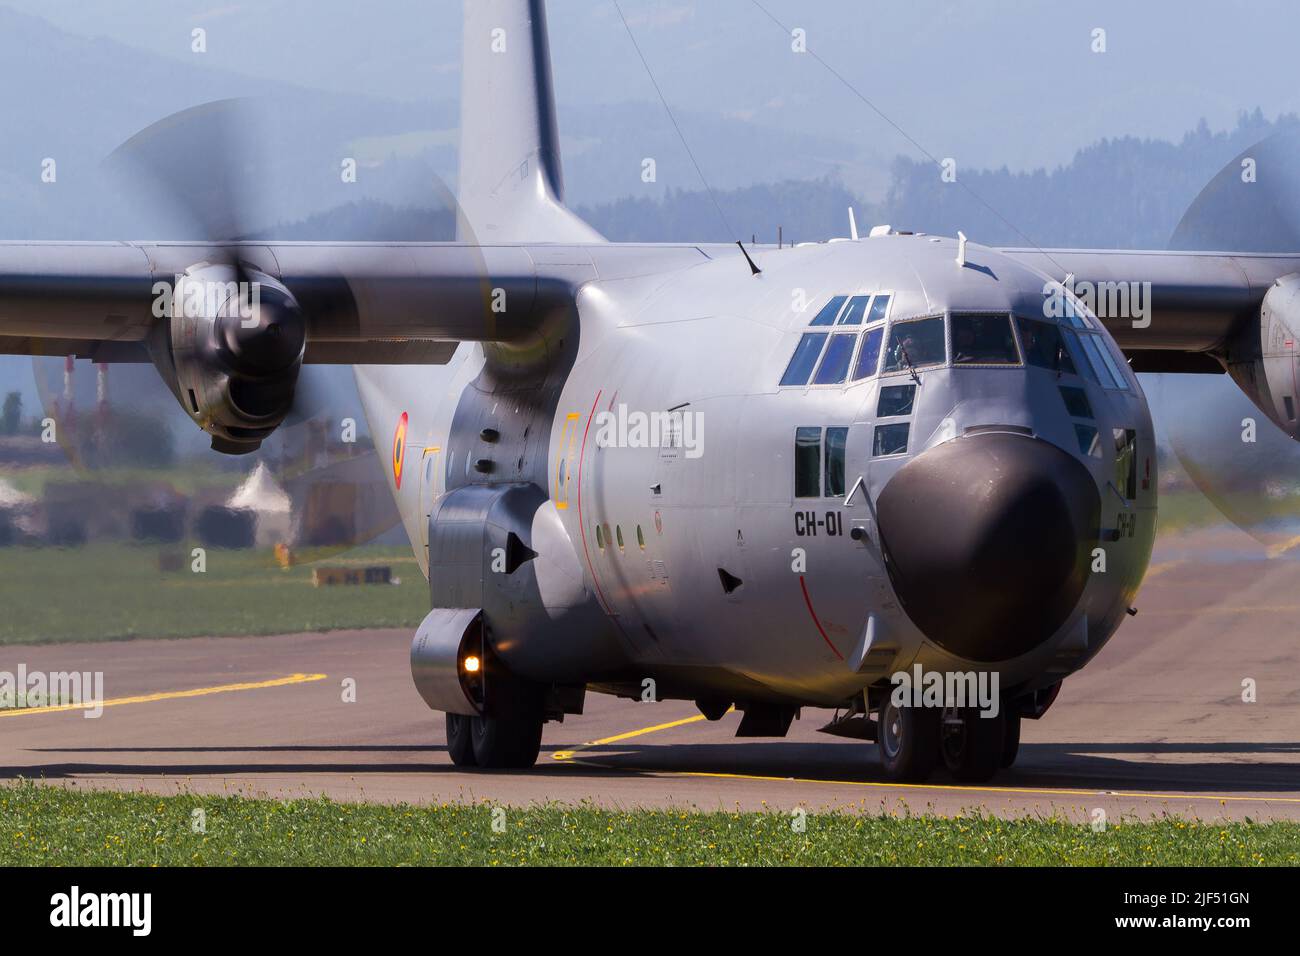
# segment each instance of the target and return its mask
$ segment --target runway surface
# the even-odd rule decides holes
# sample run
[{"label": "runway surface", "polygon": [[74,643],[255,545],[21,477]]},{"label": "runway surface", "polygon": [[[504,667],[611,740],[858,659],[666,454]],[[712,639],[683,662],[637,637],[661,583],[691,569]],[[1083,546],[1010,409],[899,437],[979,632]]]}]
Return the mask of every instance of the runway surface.
[{"label": "runway surface", "polygon": [[[411,685],[407,658],[411,633],[404,630],[0,648],[0,671],[103,670],[106,707],[96,720],[76,710],[0,713],[0,778],[43,779],[61,785],[284,797],[324,793],[337,799],[394,802],[492,801],[519,806],[548,800],[628,807],[856,809],[871,812],[1062,814],[1085,821],[1100,807],[1110,819],[1164,815],[1259,819],[1300,819],[1300,560],[1262,560],[1261,550],[1235,531],[1162,539],[1133,617],[1092,664],[1066,682],[1055,707],[1041,721],[1025,721],[1019,762],[987,786],[954,785],[941,771],[928,786],[896,786],[883,782],[873,745],[817,734],[830,712],[805,710],[786,739],[733,739],[738,714],[709,724],[686,702],[643,704],[588,694],[586,714],[547,726],[539,765],[529,772],[467,773],[454,769],[446,755],[441,716],[427,710]],[[1255,681],[1256,703],[1241,699],[1245,679]],[[347,681],[355,682],[355,702],[345,701]]]}]

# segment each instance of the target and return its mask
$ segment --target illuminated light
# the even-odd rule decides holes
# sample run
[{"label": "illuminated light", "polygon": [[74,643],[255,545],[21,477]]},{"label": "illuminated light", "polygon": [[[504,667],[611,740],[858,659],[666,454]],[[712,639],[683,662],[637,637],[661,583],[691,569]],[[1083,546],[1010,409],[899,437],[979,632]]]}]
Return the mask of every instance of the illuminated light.
[{"label": "illuminated light", "polygon": [[469,673],[477,673],[480,669],[481,664],[480,659],[476,656],[472,655],[465,658],[463,664],[464,670]]}]

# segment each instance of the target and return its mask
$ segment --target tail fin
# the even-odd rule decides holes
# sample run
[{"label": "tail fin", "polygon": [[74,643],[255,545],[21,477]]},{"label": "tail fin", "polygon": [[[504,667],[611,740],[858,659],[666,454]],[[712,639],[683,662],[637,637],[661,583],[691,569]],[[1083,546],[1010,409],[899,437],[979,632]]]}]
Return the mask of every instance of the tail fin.
[{"label": "tail fin", "polygon": [[459,199],[466,221],[460,224],[462,239],[476,238],[480,243],[545,242],[601,242],[604,237],[563,206],[563,184],[544,4],[543,0],[465,0],[460,151]]}]

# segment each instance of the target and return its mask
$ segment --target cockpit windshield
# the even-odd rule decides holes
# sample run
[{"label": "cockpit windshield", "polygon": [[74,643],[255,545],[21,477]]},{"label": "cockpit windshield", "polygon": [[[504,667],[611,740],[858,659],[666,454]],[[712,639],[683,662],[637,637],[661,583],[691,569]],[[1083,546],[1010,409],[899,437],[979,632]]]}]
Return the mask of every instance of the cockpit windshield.
[{"label": "cockpit windshield", "polygon": [[883,371],[887,373],[901,371],[931,365],[943,365],[946,361],[946,350],[944,320],[942,316],[926,318],[896,323],[891,326]]}]

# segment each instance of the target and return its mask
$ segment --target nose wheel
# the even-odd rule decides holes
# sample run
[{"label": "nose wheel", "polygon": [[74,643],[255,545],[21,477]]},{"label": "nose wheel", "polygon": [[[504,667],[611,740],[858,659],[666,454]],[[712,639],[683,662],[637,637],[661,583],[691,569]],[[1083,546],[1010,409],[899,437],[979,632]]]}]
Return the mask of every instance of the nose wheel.
[{"label": "nose wheel", "polygon": [[941,760],[957,781],[979,784],[988,780],[1000,769],[1010,767],[1017,758],[1021,717],[1002,708],[996,716],[986,716],[977,708],[898,707],[887,698],[877,710],[876,736],[885,776],[891,781],[917,783],[927,780]]},{"label": "nose wheel", "polygon": [[1002,767],[1007,741],[1006,714],[1000,709],[993,717],[976,708],[943,708],[940,720],[940,750],[945,764],[952,775],[961,782],[978,783],[988,781]]},{"label": "nose wheel", "polygon": [[931,775],[939,760],[939,712],[933,708],[917,707],[900,707],[887,698],[881,705],[878,712],[877,742],[885,774],[888,779],[900,782],[923,782]]}]

